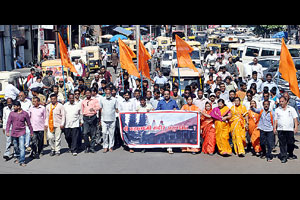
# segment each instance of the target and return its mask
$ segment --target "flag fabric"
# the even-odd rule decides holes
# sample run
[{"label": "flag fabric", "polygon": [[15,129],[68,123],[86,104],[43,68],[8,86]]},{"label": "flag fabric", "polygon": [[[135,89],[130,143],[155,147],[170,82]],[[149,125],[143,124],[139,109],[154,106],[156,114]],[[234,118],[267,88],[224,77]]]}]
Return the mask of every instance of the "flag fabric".
[{"label": "flag fabric", "polygon": [[127,70],[128,74],[132,75],[136,77],[140,78],[140,75],[137,68],[134,64],[132,60],[132,58],[136,58],[136,56],[134,52],[119,38],[118,41],[119,45],[119,49],[120,59],[121,68]]},{"label": "flag fabric", "polygon": [[193,48],[177,35],[175,35],[176,40],[176,44],[177,58],[178,67],[187,67],[194,70],[195,72],[199,72],[198,71],[192,62],[192,60],[190,56],[190,52],[191,54],[193,50]]},{"label": "flag fabric", "polygon": [[58,33],[59,39],[59,48],[60,52],[61,60],[63,66],[70,69],[71,72],[78,73],[71,61],[68,55],[68,51],[65,44],[64,43],[62,38],[60,34],[61,33]]},{"label": "flag fabric", "polygon": [[297,70],[296,69],[293,60],[289,51],[286,45],[285,44],[284,40],[282,37],[282,42],[281,49],[279,67],[279,72],[281,73],[281,77],[289,83],[289,87],[291,91],[292,92],[298,97],[300,98],[300,92],[299,90],[298,83],[296,75]]},{"label": "flag fabric", "polygon": [[147,61],[152,58],[151,57],[149,53],[141,41],[140,39],[139,42],[139,49],[138,53],[140,54],[138,56],[139,60],[138,58],[139,63],[138,61],[139,70],[142,74],[144,76],[150,80],[151,80],[150,76],[150,72],[149,67]]}]

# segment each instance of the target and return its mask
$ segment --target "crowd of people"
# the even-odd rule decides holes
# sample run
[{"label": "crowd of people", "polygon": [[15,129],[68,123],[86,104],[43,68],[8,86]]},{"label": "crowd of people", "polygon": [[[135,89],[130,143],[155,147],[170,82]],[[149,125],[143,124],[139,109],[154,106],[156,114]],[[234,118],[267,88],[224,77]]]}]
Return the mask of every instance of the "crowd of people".
[{"label": "crowd of people", "polygon": [[[96,146],[102,144],[104,154],[122,146],[132,154],[135,150],[128,148],[121,138],[118,113],[127,111],[148,112],[156,110],[177,110],[196,111],[201,114],[201,145],[197,148],[181,148],[181,152],[202,153],[211,155],[218,154],[225,157],[235,154],[243,158],[247,151],[270,162],[274,156],[272,152],[275,147],[277,134],[279,142],[280,151],[279,158],[283,164],[289,159],[297,159],[293,152],[295,147],[295,140],[294,136],[298,128],[299,114],[295,100],[291,99],[288,92],[280,93],[277,86],[272,80],[272,75],[268,73],[264,81],[261,73],[261,69],[255,57],[251,72],[251,77],[243,73],[248,70],[238,59],[234,63],[231,56],[220,58],[212,53],[208,59],[216,59],[219,63],[209,68],[209,73],[204,77],[205,83],[202,90],[196,82],[185,87],[182,95],[178,82],[171,82],[163,75],[158,66],[153,74],[151,82],[131,76],[125,71],[120,71],[115,81],[105,66],[95,73],[92,79],[89,72],[83,67],[84,75],[72,75],[66,73],[56,81],[50,70],[44,77],[33,69],[27,80],[28,92],[20,91],[10,82],[5,89],[5,98],[7,102],[3,112],[3,130],[6,136],[6,145],[3,157],[7,161],[16,157],[14,162],[26,167],[25,157],[26,151],[30,152],[30,157],[38,160],[43,153],[44,146],[49,144],[51,149],[50,156],[61,155],[61,140],[64,133],[69,151],[75,157],[81,150],[85,153],[97,153]],[[170,154],[174,153],[171,147],[167,149]],[[14,146],[13,155],[9,149]]]}]

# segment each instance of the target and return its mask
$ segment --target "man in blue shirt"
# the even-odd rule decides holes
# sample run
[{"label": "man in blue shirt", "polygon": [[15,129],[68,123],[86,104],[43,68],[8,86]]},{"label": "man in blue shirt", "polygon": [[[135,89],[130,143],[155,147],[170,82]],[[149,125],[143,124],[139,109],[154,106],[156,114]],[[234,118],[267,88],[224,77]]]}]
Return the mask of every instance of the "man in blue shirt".
[{"label": "man in blue shirt", "polygon": [[[259,109],[256,109],[252,107],[251,106],[251,110],[261,115],[259,119],[258,129],[260,130],[260,145],[262,149],[262,151],[261,158],[262,158],[266,157],[268,162],[272,161],[272,157],[273,158],[271,153],[275,143],[275,136],[273,131],[274,115],[269,109],[270,105],[270,101],[265,100],[263,103],[263,110]],[[267,146],[267,150],[266,152],[266,148]]]},{"label": "man in blue shirt", "polygon": [[[176,102],[176,101],[171,98],[170,97],[170,92],[169,90],[165,90],[164,93],[164,99],[160,100],[158,103],[156,110],[179,110],[179,108]],[[169,147],[167,150],[169,153],[169,154],[173,154],[172,148]]]},{"label": "man in blue shirt", "polygon": [[171,98],[170,97],[170,92],[169,90],[165,90],[164,93],[164,99],[160,100],[158,103],[156,110],[179,110],[179,108],[176,102],[176,101]]}]

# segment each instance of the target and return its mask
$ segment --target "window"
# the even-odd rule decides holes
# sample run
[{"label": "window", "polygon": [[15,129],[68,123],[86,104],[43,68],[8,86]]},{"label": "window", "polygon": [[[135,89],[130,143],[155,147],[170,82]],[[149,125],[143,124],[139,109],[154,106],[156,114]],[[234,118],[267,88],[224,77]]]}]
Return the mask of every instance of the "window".
[{"label": "window", "polygon": [[276,51],[268,49],[263,49],[261,55],[262,56],[274,56],[274,52]]},{"label": "window", "polygon": [[[300,70],[300,60],[294,60],[295,68],[298,70]],[[1,90],[1,89],[0,88],[0,90]]]},{"label": "window", "polygon": [[0,83],[0,91],[2,91],[2,83]]},{"label": "window", "polygon": [[259,48],[251,47],[247,47],[246,52],[246,54],[244,55],[254,57],[258,56],[259,50]]},{"label": "window", "polygon": [[295,49],[289,49],[289,51],[292,57],[300,57],[299,54],[299,50]]},{"label": "window", "polygon": [[89,58],[93,58],[94,57],[94,53],[93,52],[89,52],[88,55]]},{"label": "window", "polygon": [[263,66],[261,67],[268,68],[270,65],[270,60],[261,60],[257,62]]}]

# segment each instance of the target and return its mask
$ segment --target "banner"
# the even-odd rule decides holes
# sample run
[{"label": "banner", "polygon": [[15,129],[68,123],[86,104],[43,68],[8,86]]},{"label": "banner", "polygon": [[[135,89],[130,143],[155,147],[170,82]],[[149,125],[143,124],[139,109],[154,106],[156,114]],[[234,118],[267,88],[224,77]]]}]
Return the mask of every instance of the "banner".
[{"label": "banner", "polygon": [[119,118],[121,135],[124,142],[131,148],[156,148],[179,147],[185,147],[200,148],[200,116],[198,112],[188,111],[155,111],[151,112],[123,112],[119,113]]}]

